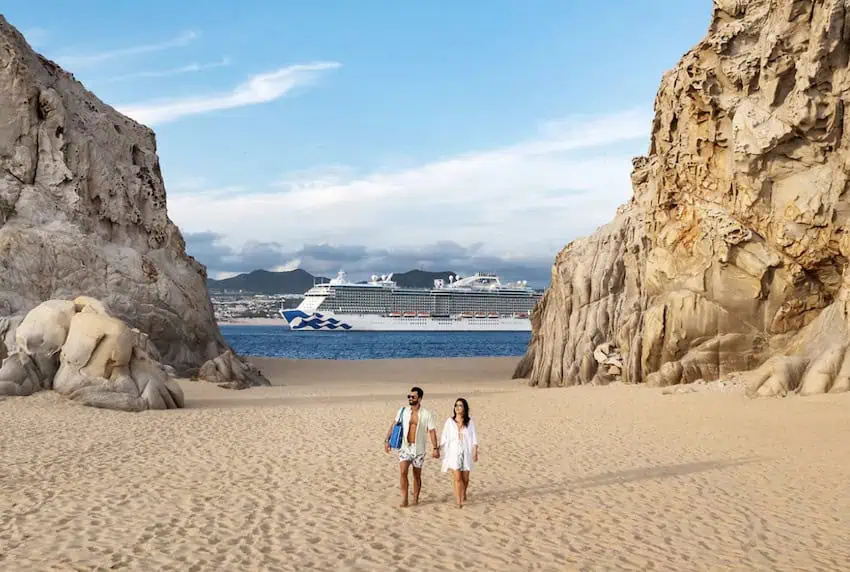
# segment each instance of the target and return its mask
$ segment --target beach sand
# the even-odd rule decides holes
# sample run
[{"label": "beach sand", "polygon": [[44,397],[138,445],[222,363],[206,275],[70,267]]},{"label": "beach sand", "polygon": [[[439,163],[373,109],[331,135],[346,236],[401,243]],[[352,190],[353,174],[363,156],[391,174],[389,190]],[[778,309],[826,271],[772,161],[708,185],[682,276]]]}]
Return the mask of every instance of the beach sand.
[{"label": "beach sand", "polygon": [[232,318],[234,319],[216,322],[220,326],[288,326],[288,322],[282,318]]},{"label": "beach sand", "polygon": [[[749,400],[736,390],[664,395],[657,389],[624,386],[534,389],[509,379],[515,358],[349,361],[254,360],[280,386],[235,392],[184,380],[187,409],[130,414],[75,406],[52,392],[0,401],[0,570],[574,570],[840,570],[850,564],[850,487],[850,394]],[[468,397],[481,439],[481,458],[472,474],[467,506],[455,509],[448,478],[433,458],[426,461],[421,505],[399,510],[397,455],[383,453],[382,441],[393,415],[414,383],[425,388],[424,404],[445,419],[456,396]]]}]

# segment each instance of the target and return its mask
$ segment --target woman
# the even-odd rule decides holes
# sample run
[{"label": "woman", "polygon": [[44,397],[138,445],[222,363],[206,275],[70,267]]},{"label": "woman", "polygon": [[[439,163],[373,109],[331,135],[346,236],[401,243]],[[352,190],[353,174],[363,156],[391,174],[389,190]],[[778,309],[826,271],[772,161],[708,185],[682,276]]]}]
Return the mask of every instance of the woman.
[{"label": "woman", "polygon": [[474,462],[478,462],[478,440],[475,425],[469,414],[469,404],[464,398],[458,398],[455,403],[453,417],[446,420],[442,433],[440,447],[443,458],[442,468],[443,472],[451,471],[453,476],[453,485],[457,508],[461,508],[466,500],[470,472]]}]

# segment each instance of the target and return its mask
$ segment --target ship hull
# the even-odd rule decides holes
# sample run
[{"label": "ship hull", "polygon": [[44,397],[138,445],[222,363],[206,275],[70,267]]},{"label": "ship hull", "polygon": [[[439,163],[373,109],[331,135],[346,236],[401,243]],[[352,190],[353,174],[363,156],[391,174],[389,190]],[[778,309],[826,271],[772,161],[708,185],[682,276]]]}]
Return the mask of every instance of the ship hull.
[{"label": "ship hull", "polygon": [[376,314],[349,314],[326,312],[307,313],[300,310],[281,310],[280,314],[287,322],[291,330],[298,331],[416,331],[451,332],[502,331],[531,331],[531,321],[527,318],[502,317],[496,318],[437,317],[393,317]]}]

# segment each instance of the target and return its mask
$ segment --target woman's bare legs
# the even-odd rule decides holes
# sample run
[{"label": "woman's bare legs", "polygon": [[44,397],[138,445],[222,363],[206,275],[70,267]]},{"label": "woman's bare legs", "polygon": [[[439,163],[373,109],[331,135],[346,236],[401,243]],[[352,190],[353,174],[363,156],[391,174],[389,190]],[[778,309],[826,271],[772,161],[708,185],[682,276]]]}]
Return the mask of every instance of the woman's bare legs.
[{"label": "woman's bare legs", "polygon": [[457,508],[462,508],[463,504],[464,487],[463,482],[461,475],[462,471],[452,469],[453,482],[453,486],[456,503]]},{"label": "woman's bare legs", "polygon": [[462,487],[462,499],[465,503],[467,499],[467,490],[469,483],[470,471],[458,471],[461,475]]}]

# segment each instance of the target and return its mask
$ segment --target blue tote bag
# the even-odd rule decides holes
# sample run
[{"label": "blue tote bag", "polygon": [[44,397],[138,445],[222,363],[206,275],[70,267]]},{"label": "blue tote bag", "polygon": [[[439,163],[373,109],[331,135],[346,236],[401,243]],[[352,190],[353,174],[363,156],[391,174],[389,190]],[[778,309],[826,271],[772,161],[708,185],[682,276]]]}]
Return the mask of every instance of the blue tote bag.
[{"label": "blue tote bag", "polygon": [[403,416],[404,408],[401,408],[398,417],[396,424],[393,426],[391,434],[389,441],[389,445],[391,449],[399,449],[401,448],[403,433]]}]

